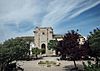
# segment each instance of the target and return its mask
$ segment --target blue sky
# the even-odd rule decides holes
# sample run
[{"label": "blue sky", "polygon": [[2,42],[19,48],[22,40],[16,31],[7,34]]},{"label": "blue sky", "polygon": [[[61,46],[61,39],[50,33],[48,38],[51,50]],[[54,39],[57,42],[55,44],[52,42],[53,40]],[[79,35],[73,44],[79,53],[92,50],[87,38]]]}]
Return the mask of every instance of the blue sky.
[{"label": "blue sky", "polygon": [[69,30],[73,30],[79,29],[79,34],[80,32],[83,36],[87,36],[89,33],[91,31],[97,27],[100,28],[100,0],[0,0],[0,42],[1,42],[12,37],[23,36],[34,36],[33,31],[36,26],[43,27],[53,27],[55,33],[59,34],[63,34],[67,32]]}]

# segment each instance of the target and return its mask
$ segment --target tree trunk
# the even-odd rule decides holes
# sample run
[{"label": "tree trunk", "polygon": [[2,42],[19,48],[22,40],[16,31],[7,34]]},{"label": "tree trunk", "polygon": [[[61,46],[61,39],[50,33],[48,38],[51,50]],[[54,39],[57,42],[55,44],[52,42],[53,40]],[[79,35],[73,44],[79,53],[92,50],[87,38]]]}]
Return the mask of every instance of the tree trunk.
[{"label": "tree trunk", "polygon": [[0,71],[2,71],[2,64],[0,64]]},{"label": "tree trunk", "polygon": [[77,66],[74,58],[72,58],[72,59],[74,63],[74,65],[75,67],[70,70],[72,71],[75,70],[73,71],[78,71],[78,67]]},{"label": "tree trunk", "polygon": [[0,71],[5,71],[5,69],[7,65],[6,63],[2,63],[0,66]]},{"label": "tree trunk", "polygon": [[75,68],[77,68],[76,64],[75,59],[73,59]]},{"label": "tree trunk", "polygon": [[4,64],[0,64],[0,71],[4,71],[5,68],[3,67],[5,67]]}]

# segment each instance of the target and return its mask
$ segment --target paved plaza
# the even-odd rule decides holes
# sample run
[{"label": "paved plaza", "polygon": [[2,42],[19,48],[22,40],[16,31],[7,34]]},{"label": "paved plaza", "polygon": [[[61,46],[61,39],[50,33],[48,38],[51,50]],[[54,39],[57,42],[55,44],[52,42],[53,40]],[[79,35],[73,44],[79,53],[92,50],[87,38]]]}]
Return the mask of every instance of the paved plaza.
[{"label": "paved plaza", "polygon": [[[44,57],[44,58],[40,60],[26,61],[18,61],[17,64],[19,64],[23,69],[24,67],[24,71],[70,71],[70,69],[74,67],[73,61],[57,61],[57,57]],[[47,61],[45,60],[52,61],[53,61],[61,63],[61,65],[59,66],[54,66],[48,67],[45,65],[39,65],[38,62],[41,61]],[[80,69],[83,68],[82,63],[82,61],[76,61],[77,65]]]}]

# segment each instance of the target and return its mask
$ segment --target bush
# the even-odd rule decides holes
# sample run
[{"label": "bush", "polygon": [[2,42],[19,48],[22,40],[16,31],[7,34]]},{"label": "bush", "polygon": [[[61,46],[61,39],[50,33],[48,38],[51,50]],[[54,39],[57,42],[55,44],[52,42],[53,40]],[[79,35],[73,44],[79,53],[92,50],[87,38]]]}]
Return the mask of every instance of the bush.
[{"label": "bush", "polygon": [[89,64],[86,65],[83,61],[84,71],[100,71],[100,64],[98,67],[96,64],[92,64],[91,61],[86,62]]},{"label": "bush", "polygon": [[47,63],[43,61],[39,61],[41,62],[38,62],[38,64],[45,64]]},{"label": "bush", "polygon": [[37,63],[40,64],[44,64],[48,66],[46,67],[51,67],[51,65],[58,66],[60,66],[61,63],[57,63],[53,61],[41,61]]},{"label": "bush", "polygon": [[47,64],[47,67],[51,67],[51,65],[49,64]]}]

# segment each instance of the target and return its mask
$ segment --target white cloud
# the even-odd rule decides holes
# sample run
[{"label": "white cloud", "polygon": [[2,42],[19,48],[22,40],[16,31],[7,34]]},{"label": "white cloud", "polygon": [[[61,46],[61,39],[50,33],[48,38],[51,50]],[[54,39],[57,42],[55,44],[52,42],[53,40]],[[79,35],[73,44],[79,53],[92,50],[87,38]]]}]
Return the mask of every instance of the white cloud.
[{"label": "white cloud", "polygon": [[81,5],[76,7],[76,10],[78,8],[80,10],[78,10],[68,18],[73,18],[79,15],[89,9],[94,7],[99,4],[100,4],[100,0],[96,0],[98,1],[88,1],[85,3],[81,4]]},{"label": "white cloud", "polygon": [[[11,37],[16,35],[16,34],[18,35],[29,34],[27,33],[33,31],[31,30],[27,31],[29,32],[24,32],[21,34],[16,33],[10,30],[9,32],[9,28],[8,28],[4,26],[10,23],[16,24],[17,28],[16,31],[18,30],[20,25],[24,25],[24,24],[20,22],[27,20],[27,21],[31,21],[33,25],[38,26],[51,26],[53,27],[59,24],[59,22],[61,22],[66,16],[66,20],[72,19],[73,18],[79,15],[87,10],[88,10],[93,7],[99,4],[100,4],[100,0],[0,0],[0,26],[1,24],[4,25],[0,27],[0,35],[3,34],[7,37]],[[22,29],[24,29],[23,27]],[[11,34],[13,35],[10,35]]]},{"label": "white cloud", "polygon": [[[73,18],[77,16],[87,10],[99,4],[100,4],[100,0],[94,0],[96,1],[92,0],[69,0],[71,1],[67,0],[42,0],[44,1],[38,0],[8,0],[10,1],[6,0],[0,0],[0,22],[16,22],[17,24],[17,25],[23,20],[27,20],[34,21],[32,22],[36,25],[39,24],[37,25],[48,26],[53,26],[57,23],[61,21],[64,17],[67,17],[66,20]],[[41,14],[45,14],[43,15],[41,17]]]},{"label": "white cloud", "polygon": [[100,4],[100,0],[69,0],[71,1],[67,0],[63,0],[57,1],[59,0],[55,0],[53,1],[48,5],[48,9],[46,9],[50,12],[43,18],[42,22],[42,26],[56,26],[54,25],[59,24],[60,20],[61,21],[65,16],[67,21],[68,20],[71,19],[79,15],[89,9],[99,4]]},{"label": "white cloud", "polygon": [[[18,31],[19,31],[19,27],[22,26],[24,26],[24,24],[20,22],[26,21],[30,21],[32,23],[30,24],[31,23],[26,23],[30,25],[32,24],[35,25],[36,26],[42,24],[40,23],[42,19],[42,14],[45,14],[46,12],[46,7],[47,7],[46,5],[51,1],[53,0],[46,1],[48,0],[42,0],[44,1],[38,0],[0,0],[0,28],[1,26],[0,31],[0,36],[1,36],[5,37],[2,35],[6,35],[4,36],[8,38],[13,37],[15,37],[17,34],[17,36],[26,35],[26,33],[29,35],[33,34],[33,32],[30,30],[26,32],[18,33],[14,32],[15,30]],[[15,24],[17,27],[17,29],[15,29],[12,27],[9,28],[9,26],[8,27],[6,26],[6,27],[4,26],[9,24],[10,25],[11,24]],[[28,34],[30,31],[31,31],[31,34]],[[24,27],[20,30],[25,29]],[[12,29],[12,31],[10,30],[8,29]],[[1,37],[0,39],[1,41]]]}]

